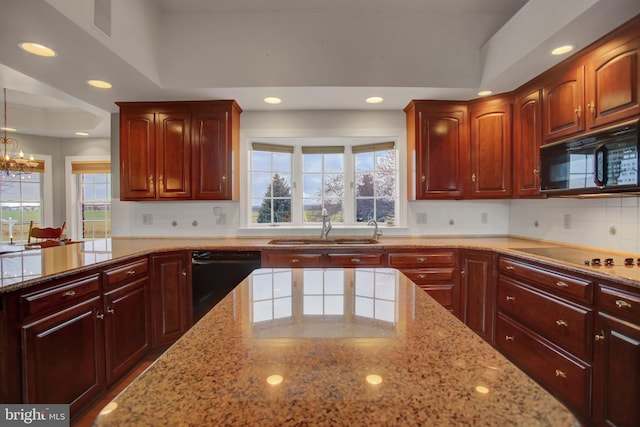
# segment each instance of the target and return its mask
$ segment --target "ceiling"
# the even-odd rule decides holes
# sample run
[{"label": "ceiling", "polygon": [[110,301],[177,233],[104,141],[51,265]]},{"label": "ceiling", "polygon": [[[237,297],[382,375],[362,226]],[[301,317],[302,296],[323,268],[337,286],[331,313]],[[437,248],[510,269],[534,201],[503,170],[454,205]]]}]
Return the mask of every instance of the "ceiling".
[{"label": "ceiling", "polygon": [[[266,110],[378,109],[401,110],[412,99],[441,99],[462,100],[476,98],[478,90],[511,91],[565,58],[550,56],[550,49],[566,43],[581,49],[640,12],[639,0],[278,0],[3,0],[0,22],[0,85],[8,89],[8,125],[17,128],[20,133],[69,138],[78,130],[95,137],[109,137],[109,114],[117,111],[116,101],[190,100],[195,99],[236,99],[245,111]],[[43,58],[24,53],[17,45],[24,40],[45,44],[58,52],[54,58]],[[87,79],[103,79],[114,85],[105,91],[88,86]],[[278,96],[284,101],[277,106],[263,103],[265,96]],[[374,105],[363,102],[369,96],[383,96],[384,102]]]}]

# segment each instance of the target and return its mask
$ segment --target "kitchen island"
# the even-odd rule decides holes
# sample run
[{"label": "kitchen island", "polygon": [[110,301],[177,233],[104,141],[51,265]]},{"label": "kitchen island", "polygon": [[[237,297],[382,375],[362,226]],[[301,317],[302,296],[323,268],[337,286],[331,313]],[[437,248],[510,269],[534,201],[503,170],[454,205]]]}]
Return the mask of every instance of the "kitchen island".
[{"label": "kitchen island", "polygon": [[569,426],[574,424],[574,417],[564,406],[395,269],[379,268],[355,269],[257,269],[196,324],[122,393],[107,405],[95,422],[99,426],[146,425],[480,425]]}]

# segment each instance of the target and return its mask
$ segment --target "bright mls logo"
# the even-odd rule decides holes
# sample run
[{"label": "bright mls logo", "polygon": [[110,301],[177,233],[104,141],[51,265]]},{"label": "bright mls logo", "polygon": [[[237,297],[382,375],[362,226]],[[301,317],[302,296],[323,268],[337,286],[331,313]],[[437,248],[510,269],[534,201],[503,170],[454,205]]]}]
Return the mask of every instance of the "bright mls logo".
[{"label": "bright mls logo", "polygon": [[69,405],[23,405],[19,404],[7,405],[0,405],[0,427],[17,426],[68,427],[70,424]]}]

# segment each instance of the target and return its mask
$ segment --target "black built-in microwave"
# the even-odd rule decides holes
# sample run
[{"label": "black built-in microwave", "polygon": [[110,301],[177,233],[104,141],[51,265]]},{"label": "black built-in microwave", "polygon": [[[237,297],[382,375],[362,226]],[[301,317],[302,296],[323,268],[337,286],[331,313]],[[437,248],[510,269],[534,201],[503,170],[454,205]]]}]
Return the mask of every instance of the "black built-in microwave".
[{"label": "black built-in microwave", "polygon": [[548,195],[571,195],[626,192],[640,192],[640,186],[638,170],[638,120],[621,126],[610,128],[584,136],[542,146],[540,150],[540,192]]}]

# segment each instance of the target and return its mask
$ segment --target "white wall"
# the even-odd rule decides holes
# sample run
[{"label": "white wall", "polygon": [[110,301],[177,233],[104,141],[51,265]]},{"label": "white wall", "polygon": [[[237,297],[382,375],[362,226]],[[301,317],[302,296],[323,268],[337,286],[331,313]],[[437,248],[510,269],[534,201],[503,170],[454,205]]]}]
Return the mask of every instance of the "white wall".
[{"label": "white wall", "polygon": [[[509,211],[509,234],[587,246],[634,252],[640,252],[640,229],[637,225],[640,221],[640,198],[633,196],[629,197],[597,198],[584,199],[554,198],[539,200],[511,200]],[[564,224],[566,214],[568,222]]]}]

